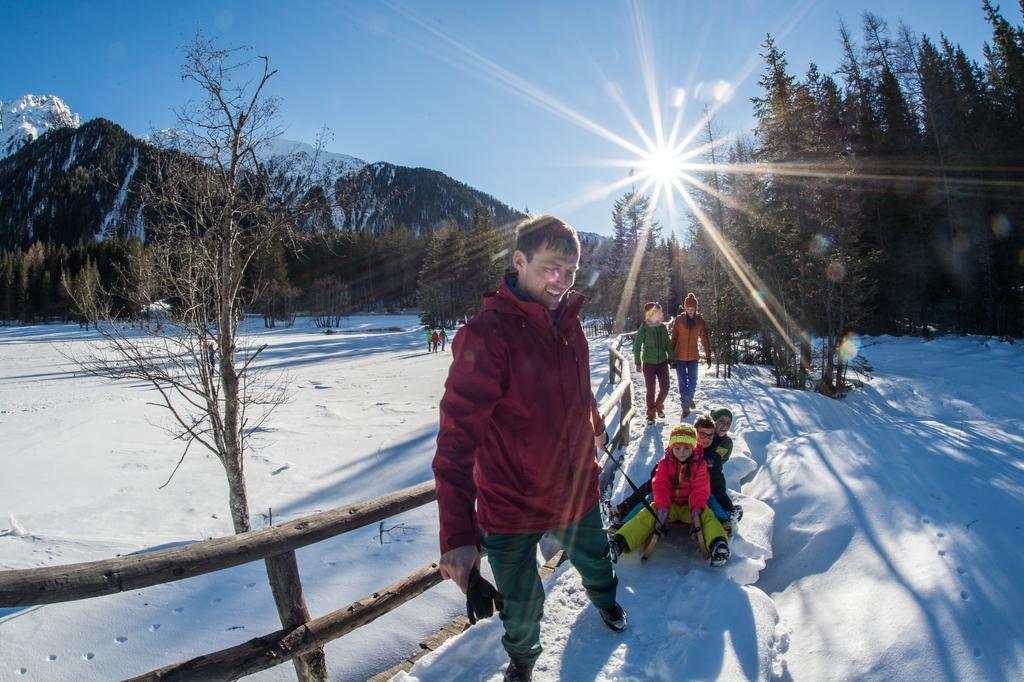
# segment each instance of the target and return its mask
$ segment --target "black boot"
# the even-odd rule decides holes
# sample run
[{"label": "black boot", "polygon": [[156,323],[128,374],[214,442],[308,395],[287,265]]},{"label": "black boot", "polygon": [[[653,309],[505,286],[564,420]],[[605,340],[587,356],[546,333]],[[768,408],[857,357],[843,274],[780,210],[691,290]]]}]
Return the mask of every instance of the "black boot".
[{"label": "black boot", "polygon": [[609,541],[609,557],[613,563],[617,563],[619,557],[628,551],[628,545],[623,536],[615,533]]},{"label": "black boot", "polygon": [[600,610],[601,617],[608,628],[614,631],[619,632],[623,631],[626,627],[627,623],[627,618],[625,612],[618,603],[614,603],[610,608]]},{"label": "black boot", "polygon": [[535,663],[527,663],[519,661],[511,657],[509,663],[505,671],[503,680],[506,682],[524,682],[532,680],[532,671]]}]

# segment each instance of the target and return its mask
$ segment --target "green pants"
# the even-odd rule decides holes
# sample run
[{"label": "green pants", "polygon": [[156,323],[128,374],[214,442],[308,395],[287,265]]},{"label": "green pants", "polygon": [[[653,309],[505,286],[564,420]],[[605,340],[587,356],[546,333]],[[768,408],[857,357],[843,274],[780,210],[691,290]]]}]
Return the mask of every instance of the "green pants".
[{"label": "green pants", "polygon": [[[626,541],[631,551],[644,543],[653,532],[655,527],[655,518],[645,507],[625,524],[618,532]],[[727,534],[721,524],[708,507],[701,511],[702,534],[705,548],[709,549],[712,542],[717,538],[727,539]],[[672,505],[669,512],[668,522],[690,522],[690,511],[688,505]]]},{"label": "green pants", "polygon": [[[540,626],[545,595],[537,568],[536,549],[543,532],[517,534],[507,533],[484,533],[481,541],[494,575],[497,589],[505,596],[504,608],[499,614],[506,631],[501,642],[511,658],[530,664],[541,655]],[[617,578],[609,558],[607,538],[597,505],[576,524],[547,532],[563,545],[566,555],[581,576],[583,585],[591,602],[599,609],[610,608],[616,601]]]}]

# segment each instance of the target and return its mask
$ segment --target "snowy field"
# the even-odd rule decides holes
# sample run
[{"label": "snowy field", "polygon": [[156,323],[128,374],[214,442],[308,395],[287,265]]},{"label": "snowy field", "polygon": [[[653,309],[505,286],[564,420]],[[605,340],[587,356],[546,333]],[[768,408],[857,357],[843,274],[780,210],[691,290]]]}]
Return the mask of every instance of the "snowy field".
[{"label": "snowy field", "polygon": [[[973,338],[922,340],[881,338],[866,341],[861,355],[874,370],[859,377],[866,385],[841,403],[809,392],[779,390],[761,368],[740,368],[732,381],[703,375],[697,403],[732,407],[735,449],[725,473],[745,512],[726,568],[710,569],[677,532],[665,540],[645,565],[629,554],[619,562],[620,598],[631,624],[622,635],[606,631],[568,564],[550,580],[537,680],[825,679],[1023,679],[1024,663],[1021,526],[1024,501],[1024,354],[1021,347]],[[145,387],[79,376],[65,356],[80,351],[93,337],[74,325],[0,329],[0,570],[102,559],[231,533],[223,473],[217,460],[195,449],[163,490],[181,451],[159,428],[165,419]],[[269,347],[263,364],[289,377],[293,397],[265,425],[246,463],[255,526],[288,520],[429,480],[440,395],[451,355],[426,353],[425,338],[413,316],[366,316],[346,319],[344,334],[325,336],[310,325],[251,332]],[[262,561],[181,582],[80,602],[0,611],[0,680],[119,679],[238,643],[279,628]],[[332,611],[437,559],[437,513],[432,505],[363,529],[297,552],[307,601],[314,617]],[[446,582],[378,621],[326,647],[333,680],[362,680],[417,650],[417,644],[464,607],[458,590]],[[500,680],[505,661],[497,618],[483,622],[421,661],[407,680]],[[673,388],[666,422],[646,429],[640,417],[625,458],[631,475],[641,480],[659,457],[679,408]],[[607,393],[607,337],[592,341],[593,383],[599,398]],[[253,676],[265,680],[295,679],[290,664]],[[619,481],[613,497],[625,496],[625,484]]]}]

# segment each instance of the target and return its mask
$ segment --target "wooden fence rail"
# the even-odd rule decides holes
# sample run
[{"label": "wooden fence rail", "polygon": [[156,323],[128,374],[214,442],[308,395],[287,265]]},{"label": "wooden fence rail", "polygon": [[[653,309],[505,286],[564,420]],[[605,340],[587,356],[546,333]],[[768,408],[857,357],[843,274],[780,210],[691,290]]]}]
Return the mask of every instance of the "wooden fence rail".
[{"label": "wooden fence rail", "polygon": [[351,530],[365,526],[436,500],[433,480],[380,497],[338,508],[271,527],[240,534],[202,541],[182,547],[91,562],[41,568],[0,571],[0,607],[39,605],[89,598],[176,581],[232,567],[306,546]]},{"label": "wooden fence rail", "polygon": [[[91,562],[39,568],[0,571],[0,607],[24,607],[91,598],[180,580],[287,553],[430,503],[436,499],[435,482],[429,481],[380,497],[246,533],[201,541],[180,547]],[[259,637],[236,646],[157,669],[133,679],[141,680],[234,679],[301,657],[387,613],[441,582],[438,564],[433,563],[363,599],[324,616]],[[610,437],[612,450],[629,442],[629,423],[634,413],[629,363],[618,349],[625,339],[621,336],[609,350],[609,383],[616,386],[598,408],[607,423],[618,409],[618,427]]]},{"label": "wooden fence rail", "polygon": [[374,620],[441,582],[442,578],[437,564],[433,563],[369,596],[331,613],[291,629],[280,630],[233,647],[158,669],[132,679],[137,680],[223,680],[234,679],[270,668],[309,652]]}]

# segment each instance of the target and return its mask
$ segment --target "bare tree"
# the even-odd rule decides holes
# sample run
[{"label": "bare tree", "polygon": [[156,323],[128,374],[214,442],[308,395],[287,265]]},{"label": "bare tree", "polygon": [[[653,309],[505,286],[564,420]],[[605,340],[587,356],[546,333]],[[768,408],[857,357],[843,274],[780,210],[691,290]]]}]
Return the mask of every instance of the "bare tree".
[{"label": "bare tree", "polygon": [[325,276],[314,281],[310,287],[308,307],[314,323],[317,327],[336,328],[340,327],[344,317],[350,310],[350,297],[347,285],[335,276]]},{"label": "bare tree", "polygon": [[[236,534],[251,530],[244,465],[250,435],[287,396],[283,379],[258,371],[255,363],[265,346],[255,347],[238,329],[247,306],[260,297],[261,277],[252,275],[253,265],[267,246],[288,239],[295,224],[302,222],[312,196],[323,197],[323,187],[312,192],[315,160],[295,155],[267,161],[264,147],[280,132],[275,123],[279,102],[265,91],[275,73],[266,57],[247,56],[245,49],[221,50],[199,35],[186,49],[181,79],[197,86],[202,97],[178,111],[179,129],[170,137],[174,148],[157,151],[144,194],[147,246],[129,266],[138,271],[126,280],[145,284],[117,294],[137,310],[157,314],[158,331],[135,332],[115,323],[111,308],[96,296],[77,301],[80,308],[98,325],[106,346],[77,361],[92,374],[145,382],[157,390],[158,404],[170,413],[170,432],[183,443],[182,461],[194,444],[214,454],[225,468],[231,517]],[[266,559],[268,575],[283,626],[293,627],[309,620],[293,552]],[[328,679],[322,649],[294,661],[300,679]]]}]

